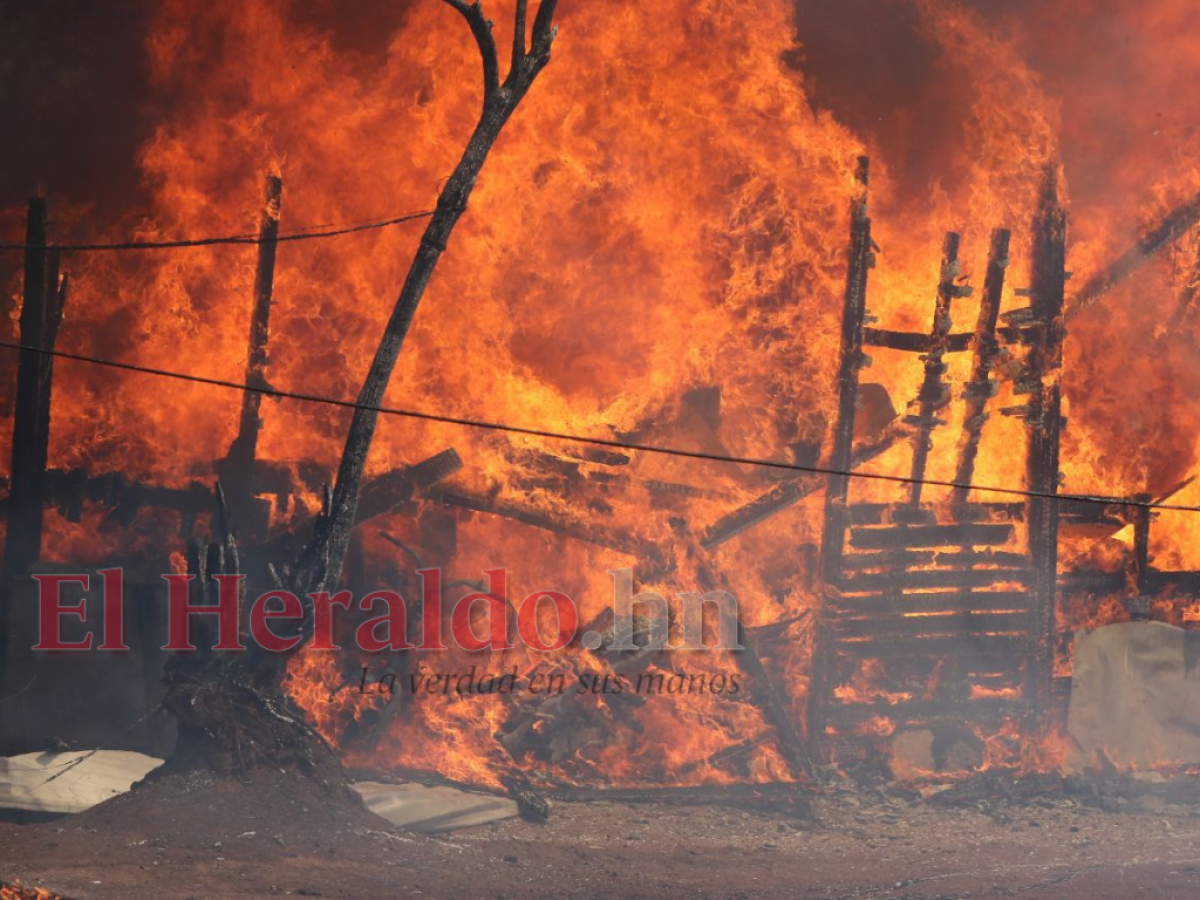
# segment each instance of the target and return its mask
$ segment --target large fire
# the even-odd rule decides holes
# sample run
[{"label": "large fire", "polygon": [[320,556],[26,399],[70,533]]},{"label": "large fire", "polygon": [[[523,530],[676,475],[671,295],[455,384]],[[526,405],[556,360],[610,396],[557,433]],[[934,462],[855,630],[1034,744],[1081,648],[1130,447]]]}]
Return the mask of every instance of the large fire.
[{"label": "large fire", "polygon": [[[954,331],[972,330],[993,227],[1014,231],[1003,311],[1028,305],[1016,291],[1029,284],[1030,230],[1046,168],[1061,171],[1070,218],[1068,295],[1138,237],[1139,229],[1200,190],[1200,145],[1186,124],[1200,57],[1179,0],[1119,4],[1154,40],[1120,47],[1135,78],[1117,77],[1103,53],[1061,23],[1087,14],[1075,0],[1040,3],[1022,31],[952,0],[911,0],[915,37],[936,54],[939,91],[925,85],[911,107],[949,97],[960,114],[951,136],[907,136],[939,162],[934,180],[911,184],[889,146],[810,103],[801,33],[788,0],[661,0],[655,3],[575,2],[562,2],[556,56],[499,142],[419,313],[387,398],[388,406],[747,458],[813,462],[834,420],[848,214],[857,156],[872,154],[871,213],[879,251],[868,309],[887,328],[928,333],[946,230],[962,234],[961,280],[976,292],[953,307]],[[110,235],[96,233],[86,209],[56,210],[56,236],[150,239],[253,232],[265,171],[283,174],[283,228],[362,221],[431,207],[478,114],[478,59],[458,15],[437,0],[411,0],[385,52],[348,47],[285,0],[173,1],[156,9],[145,41],[162,122],[139,156],[150,199]],[[822,615],[822,490],[753,528],[706,548],[705,528],[781,480],[778,470],[630,452],[620,467],[576,445],[387,416],[369,463],[379,473],[455,446],[465,464],[452,490],[597,523],[672,564],[652,566],[644,556],[424,499],[362,529],[362,569],[370,586],[414,586],[415,561],[379,533],[386,532],[453,581],[506,565],[514,598],[549,585],[578,599],[586,623],[612,603],[610,570],[634,566],[644,588],[665,593],[722,587],[736,593],[747,629],[793,622],[767,644],[766,665],[798,730],[804,732],[814,622]],[[637,704],[602,695],[580,699],[574,731],[596,733],[557,757],[510,756],[498,734],[538,712],[504,696],[377,697],[358,693],[360,667],[401,663],[309,653],[295,659],[288,690],[352,766],[434,771],[470,783],[493,784],[514,766],[543,781],[621,784],[784,780],[795,777],[759,705],[719,695],[656,696]],[[1071,321],[1064,371],[1063,491],[1111,496],[1160,495],[1187,476],[1195,460],[1197,238],[1191,236]],[[252,248],[200,248],[67,258],[73,285],[59,348],[229,381],[243,379],[254,267]],[[416,245],[416,224],[279,248],[267,378],[276,388],[338,398],[354,397]],[[61,359],[56,368],[50,465],[174,485],[211,476],[237,431],[240,397],[208,386],[172,383]],[[49,513],[45,558],[105,562],[131,546],[162,558],[182,546],[176,517],[147,509],[121,527],[90,507],[77,525]],[[260,458],[332,471],[350,417],[334,406],[267,400]],[[517,649],[482,661],[453,653],[404,662],[444,670],[603,671],[611,662],[581,649],[553,656]],[[1025,424],[997,413],[988,420],[974,476],[977,484],[1023,486]],[[1012,723],[982,736],[987,764],[1056,766],[1062,756],[1058,734],[1021,735]],[[1118,530],[1063,535],[1062,565],[1119,570],[1132,538]],[[1161,568],[1200,568],[1193,542],[1200,516],[1161,513],[1150,554]],[[920,389],[922,369],[902,353],[878,352],[866,372],[901,412]],[[1065,598],[1057,613],[1062,633],[1128,616],[1113,597],[1088,595]],[[953,480],[963,404],[951,404],[929,454],[928,478]],[[316,512],[319,482],[296,481],[293,499],[272,512],[272,529],[283,532]],[[878,700],[915,699],[866,663],[841,693]],[[908,475],[913,448],[904,441],[861,467],[876,474]],[[1190,597],[1160,601],[1159,617],[1185,624],[1200,618]],[[896,485],[869,481],[853,486],[857,499],[894,502]],[[691,672],[728,671],[728,660],[702,653],[679,664]],[[970,353],[947,357],[954,391],[970,377]],[[1137,101],[1143,93],[1180,98],[1177,108],[1148,110]],[[884,716],[863,723],[861,735],[891,734],[897,724]],[[511,0],[488,0],[498,30],[511,19]],[[1004,379],[994,409],[1020,403]],[[1186,487],[1172,501],[1195,504],[1200,487]],[[938,503],[950,491],[929,487],[924,500]],[[1006,687],[974,689],[1003,699]]]}]

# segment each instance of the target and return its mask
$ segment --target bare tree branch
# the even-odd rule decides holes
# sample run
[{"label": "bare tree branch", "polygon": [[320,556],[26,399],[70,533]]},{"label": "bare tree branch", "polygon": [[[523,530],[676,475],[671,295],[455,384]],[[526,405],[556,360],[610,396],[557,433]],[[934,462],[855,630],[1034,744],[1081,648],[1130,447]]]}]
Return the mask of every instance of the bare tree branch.
[{"label": "bare tree branch", "polygon": [[[500,86],[492,24],[484,17],[480,3],[463,0],[445,0],[466,18],[476,39],[484,63],[485,89],[483,106],[479,120],[459,162],[442,191],[434,214],[430,219],[363,384],[342,455],[332,495],[316,524],[314,536],[286,577],[295,592],[301,594],[336,587],[357,511],[358,497],[383,398],[415,313],[453,230],[465,210],[485,160],[499,134],[548,60],[551,46],[557,31],[551,20],[558,0],[542,0],[535,17],[530,53],[524,52],[524,28],[527,0],[519,3],[517,13],[519,38],[514,38],[514,67]],[[522,44],[518,60],[516,44]]]},{"label": "bare tree branch", "polygon": [[492,29],[494,24],[483,15],[481,0],[470,2],[466,0],[444,0],[464,17],[468,23],[478,46],[483,66],[485,98],[489,97],[500,87],[498,54]]},{"label": "bare tree branch", "polygon": [[518,0],[515,15],[515,22],[510,70],[510,74],[521,66],[526,56],[526,49],[525,42],[527,22],[527,0]]}]

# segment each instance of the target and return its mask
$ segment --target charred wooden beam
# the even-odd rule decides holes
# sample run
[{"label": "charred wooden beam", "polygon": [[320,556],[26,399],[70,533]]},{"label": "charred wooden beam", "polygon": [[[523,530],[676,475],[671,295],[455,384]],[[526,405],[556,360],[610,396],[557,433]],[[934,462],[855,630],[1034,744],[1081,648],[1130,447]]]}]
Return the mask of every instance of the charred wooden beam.
[{"label": "charred wooden beam", "polygon": [[877,640],[906,640],[913,638],[948,636],[958,636],[969,642],[973,636],[999,632],[1016,632],[1025,633],[1028,629],[1028,610],[1017,609],[994,612],[958,611],[940,615],[905,614],[886,616],[870,616],[858,619],[839,618],[833,627],[837,635],[848,638],[859,637]]},{"label": "charred wooden beam", "polygon": [[653,572],[665,571],[668,561],[659,548],[635,535],[610,528],[560,512],[553,512],[459,489],[427,492],[429,499],[454,507],[513,520],[532,527],[586,542],[637,557]]},{"label": "charred wooden beam", "polygon": [[928,353],[939,347],[944,352],[962,352],[970,349],[973,335],[968,333],[947,334],[940,338],[925,334],[867,327],[864,331],[864,344],[883,348],[915,353]]},{"label": "charred wooden beam", "polygon": [[802,816],[809,815],[811,800],[810,790],[800,784],[783,782],[758,784],[736,784],[717,786],[642,788],[577,787],[557,788],[546,790],[546,796],[553,801],[587,803],[600,801],[627,804],[650,803],[659,805],[696,806],[721,806],[790,813]]},{"label": "charred wooden beam", "polygon": [[[246,366],[245,383],[252,388],[268,388],[266,373],[268,362],[269,325],[273,294],[274,274],[281,209],[282,179],[278,174],[268,174],[265,181],[264,204],[260,218],[258,251]],[[260,414],[263,395],[252,390],[244,392],[238,433],[230,447],[227,457],[218,466],[219,475],[228,489],[230,500],[246,527],[256,534],[264,534],[267,525],[264,509],[252,510],[254,496],[257,492],[254,480],[258,441],[262,425]]]},{"label": "charred wooden beam", "polygon": [[40,555],[44,508],[46,504],[46,475],[50,422],[50,405],[53,357],[37,350],[52,350],[61,318],[65,292],[59,285],[58,254],[48,247],[48,213],[46,199],[38,197],[30,200],[27,211],[23,298],[20,320],[20,340],[28,349],[20,351],[18,360],[11,463],[11,487],[4,564],[4,581],[9,588],[13,579],[23,577]]},{"label": "charred wooden beam", "polygon": [[706,758],[685,764],[676,770],[677,776],[686,776],[699,771],[710,768],[718,768],[728,763],[739,759],[754,750],[767,744],[777,741],[778,737],[773,730],[768,729],[758,735],[738,742],[711,754]]},{"label": "charred wooden beam", "polygon": [[1072,298],[1066,312],[1068,318],[1105,296],[1113,287],[1132,274],[1163,249],[1177,241],[1200,221],[1200,194],[1186,203],[1171,210],[1148,231],[1143,238],[1119,256],[1107,267],[1090,278]]},{"label": "charred wooden beam", "polygon": [[[972,482],[982,431],[987,418],[987,405],[996,390],[991,376],[999,348],[996,338],[996,330],[1009,258],[1010,231],[996,228],[992,233],[982,298],[973,341],[974,350],[971,374],[963,392],[966,407],[955,478],[955,483],[967,485]],[[955,490],[958,505],[964,505],[969,498],[969,489],[960,488]]]},{"label": "charred wooden beam", "polygon": [[[1137,505],[1129,509],[1134,529],[1134,551],[1131,563],[1131,573],[1133,585],[1137,598],[1146,598],[1150,595],[1151,575],[1149,552],[1149,539],[1152,514],[1149,505]],[[1134,618],[1148,618],[1148,611],[1143,604],[1132,604],[1131,609]],[[1150,494],[1142,494],[1135,498],[1143,504],[1149,504],[1152,499]]]},{"label": "charred wooden beam", "polygon": [[971,290],[956,283],[960,271],[958,257],[961,239],[957,233],[948,232],[944,240],[940,276],[930,337],[930,348],[924,358],[924,376],[917,398],[917,415],[909,417],[909,422],[915,426],[913,459],[911,468],[910,505],[915,507],[920,504],[929,453],[932,448],[932,434],[938,423],[937,414],[949,400],[949,390],[943,382],[946,366],[943,360],[952,322],[951,317],[953,300],[970,295]]},{"label": "charred wooden beam", "polygon": [[963,636],[935,636],[925,637],[911,636],[902,641],[888,639],[879,641],[835,639],[837,654],[862,659],[874,659],[885,660],[908,657],[926,659],[945,656],[950,658],[991,657],[1009,658],[1021,656],[1028,646],[1029,638],[1025,632],[1011,634],[995,634]]},{"label": "charred wooden beam", "polygon": [[1008,542],[1014,533],[1013,525],[1005,523],[964,523],[960,524],[934,525],[863,527],[854,528],[850,536],[850,545],[857,549],[872,550],[901,550],[918,547],[961,546],[999,546]]},{"label": "charred wooden beam", "polygon": [[872,569],[908,569],[918,567],[962,567],[981,566],[997,569],[1026,567],[1029,558],[1023,553],[987,549],[948,551],[936,549],[919,549],[915,550],[890,550],[862,553],[848,553],[843,559],[843,569],[848,572]]},{"label": "charred wooden beam", "polygon": [[1006,590],[981,592],[960,591],[911,593],[901,595],[860,597],[838,596],[832,602],[837,610],[860,615],[886,615],[955,613],[965,611],[987,611],[1021,609],[1030,609],[1032,601],[1027,591]]},{"label": "charred wooden beam", "polygon": [[969,718],[973,725],[992,717],[1000,717],[1022,709],[1025,705],[1019,697],[967,697],[953,702],[941,698],[934,700],[889,701],[883,700],[842,705],[831,714],[831,723],[837,726],[846,727],[862,723],[881,716],[906,724],[946,721],[961,723],[964,718]]},{"label": "charred wooden beam", "polygon": [[814,767],[805,743],[795,724],[795,717],[784,695],[779,691],[764,662],[759,639],[751,629],[746,628],[739,623],[739,642],[746,649],[729,654],[750,681],[750,688],[767,725],[775,731],[780,752],[791,768],[793,777],[811,777],[814,773]]},{"label": "charred wooden beam", "polygon": [[[863,351],[863,345],[869,271],[876,263],[868,207],[869,158],[860,156],[856,176],[858,191],[851,204],[849,257],[843,303],[839,367],[837,379],[838,406],[827,467],[835,473],[846,473],[851,468],[860,373],[868,361]],[[839,568],[846,528],[845,507],[849,490],[849,475],[832,473],[827,478],[823,548],[823,565],[827,580],[834,581]]]},{"label": "charred wooden beam", "polygon": [[920,569],[905,571],[843,575],[837,585],[843,592],[881,592],[887,590],[902,590],[935,588],[964,589],[974,587],[986,587],[996,584],[1028,584],[1035,579],[1035,571],[1028,568],[1009,569],[961,568],[957,569]]},{"label": "charred wooden beam", "polygon": [[393,511],[412,498],[416,493],[430,488],[461,470],[464,462],[454,448],[449,448],[415,465],[397,469],[367,480],[361,491],[356,516],[356,524]]},{"label": "charred wooden beam", "polygon": [[1040,340],[1028,348],[1027,372],[1038,382],[1030,394],[1028,417],[1027,489],[1043,496],[1031,496],[1027,502],[1031,564],[1038,575],[1035,586],[1034,662],[1030,667],[1029,696],[1035,700],[1045,699],[1053,675],[1059,504],[1054,495],[1058,493],[1062,395],[1059,374],[1062,358],[1065,279],[1067,216],[1059,201],[1057,169],[1051,164],[1046,173],[1034,225],[1030,311],[1040,331]]},{"label": "charred wooden beam", "polygon": [[[701,538],[701,546],[710,550],[769,519],[803,499],[824,488],[827,482],[826,476],[812,475],[799,479],[782,482],[765,493],[723,516],[707,528]],[[893,420],[876,438],[854,449],[851,461],[852,467],[857,467],[878,456],[910,434],[911,428],[900,420]]]}]

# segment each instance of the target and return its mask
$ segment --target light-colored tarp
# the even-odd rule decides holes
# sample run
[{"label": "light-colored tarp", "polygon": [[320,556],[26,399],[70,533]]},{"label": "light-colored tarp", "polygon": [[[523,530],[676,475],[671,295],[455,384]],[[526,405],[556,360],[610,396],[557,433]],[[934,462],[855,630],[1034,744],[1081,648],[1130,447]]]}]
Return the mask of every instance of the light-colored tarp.
[{"label": "light-colored tarp", "polygon": [[1200,762],[1200,634],[1157,622],[1130,622],[1110,625],[1077,634],[1068,730],[1077,745],[1067,763],[1074,770],[1092,769],[1108,761],[1120,768],[1144,768],[1163,763],[1183,764]]}]

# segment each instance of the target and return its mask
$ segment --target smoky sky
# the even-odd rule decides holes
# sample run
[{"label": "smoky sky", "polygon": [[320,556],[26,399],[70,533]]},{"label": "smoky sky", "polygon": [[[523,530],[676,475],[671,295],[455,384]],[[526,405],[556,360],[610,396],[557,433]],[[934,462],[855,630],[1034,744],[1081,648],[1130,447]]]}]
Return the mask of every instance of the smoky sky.
[{"label": "smoky sky", "polygon": [[[168,115],[173,98],[161,88],[150,89],[143,46],[148,24],[158,0],[0,0],[0,120],[5,138],[0,147],[0,206],[16,206],[38,189],[74,204],[93,203],[97,224],[107,225],[138,204],[140,186],[136,150]],[[921,30],[911,0],[795,0],[800,45],[788,58],[814,106],[828,111],[862,137],[887,163],[902,194],[922,196],[932,181],[944,180],[972,100],[942,56],[943,51]],[[1101,15],[1070,19],[1082,51],[1064,51],[1050,7],[1070,6],[1034,0],[973,0],[966,4],[998,27],[1016,25],[1029,35],[1020,48],[1052,96],[1070,93],[1084,52],[1100,64],[1119,57],[1126,27]],[[391,37],[423,0],[297,0],[291,6],[294,18],[326,34],[337,51],[371,66],[386,53]],[[1106,156],[1072,146],[1068,137],[1062,151],[1075,187],[1104,186]],[[1104,140],[1119,141],[1123,132],[1114,124]]]}]

